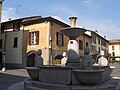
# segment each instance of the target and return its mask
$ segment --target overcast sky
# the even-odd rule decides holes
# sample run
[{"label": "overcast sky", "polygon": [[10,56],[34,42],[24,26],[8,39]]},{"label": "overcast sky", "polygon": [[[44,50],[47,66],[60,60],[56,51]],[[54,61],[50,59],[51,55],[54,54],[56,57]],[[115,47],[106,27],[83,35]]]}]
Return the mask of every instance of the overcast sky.
[{"label": "overcast sky", "polygon": [[13,19],[18,18],[30,16],[43,16],[41,17],[51,16],[64,22],[69,23],[69,17],[72,16],[76,16],[78,17],[77,24],[78,26],[86,28],[94,31],[97,29],[100,35],[108,37],[106,38],[109,39],[120,39],[120,0],[4,0],[3,5],[2,17],[2,21],[5,21],[9,19],[9,18]]}]

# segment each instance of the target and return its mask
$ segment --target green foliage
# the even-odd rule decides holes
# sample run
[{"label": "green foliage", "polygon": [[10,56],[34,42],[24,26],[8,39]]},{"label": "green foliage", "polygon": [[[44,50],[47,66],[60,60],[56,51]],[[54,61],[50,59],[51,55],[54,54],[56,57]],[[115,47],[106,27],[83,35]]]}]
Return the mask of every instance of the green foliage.
[{"label": "green foliage", "polygon": [[53,62],[53,64],[61,64],[61,59],[54,59]]}]

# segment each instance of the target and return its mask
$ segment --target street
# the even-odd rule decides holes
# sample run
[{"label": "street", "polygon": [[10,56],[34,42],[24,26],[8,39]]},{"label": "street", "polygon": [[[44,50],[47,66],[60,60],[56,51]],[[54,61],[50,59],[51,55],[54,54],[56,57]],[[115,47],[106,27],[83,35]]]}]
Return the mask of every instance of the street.
[{"label": "street", "polygon": [[13,70],[8,70],[5,72],[0,71],[0,90],[7,90],[8,87],[14,84],[19,82],[24,81],[24,79],[28,77],[28,75],[25,69],[11,69]]}]

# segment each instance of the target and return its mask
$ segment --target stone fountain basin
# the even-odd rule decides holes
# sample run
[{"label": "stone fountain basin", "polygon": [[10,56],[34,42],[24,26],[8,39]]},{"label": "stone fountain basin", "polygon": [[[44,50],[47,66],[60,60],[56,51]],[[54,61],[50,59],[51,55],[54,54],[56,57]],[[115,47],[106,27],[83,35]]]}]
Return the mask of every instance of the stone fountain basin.
[{"label": "stone fountain basin", "polygon": [[79,81],[81,84],[87,85],[91,85],[96,84],[100,81],[102,77],[102,72],[105,70],[102,69],[100,70],[74,70],[74,73],[76,77]]},{"label": "stone fountain basin", "polygon": [[112,77],[110,76],[112,72],[115,67],[113,66],[108,66],[110,65],[105,66],[95,65],[94,64],[93,69],[99,69],[97,70],[103,69],[105,71],[103,72],[102,73],[102,77],[100,81],[99,82],[99,83],[103,83],[107,81]]},{"label": "stone fountain basin", "polygon": [[28,73],[28,75],[29,75],[31,79],[35,80],[39,80],[39,68],[37,67],[26,67],[26,69]]},{"label": "stone fountain basin", "polygon": [[71,39],[75,39],[81,35],[86,31],[84,28],[71,27],[67,27],[69,28],[65,28],[60,31],[61,33],[67,36]]}]

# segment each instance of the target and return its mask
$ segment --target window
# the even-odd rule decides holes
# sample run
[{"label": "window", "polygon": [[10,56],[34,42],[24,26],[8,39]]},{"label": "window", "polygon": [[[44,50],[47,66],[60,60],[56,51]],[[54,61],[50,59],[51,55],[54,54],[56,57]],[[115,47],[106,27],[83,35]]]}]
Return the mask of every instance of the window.
[{"label": "window", "polygon": [[89,46],[87,41],[86,43],[86,47],[88,47]]},{"label": "window", "polygon": [[58,46],[63,46],[64,44],[64,40],[63,39],[64,37],[62,36],[64,35],[59,32],[56,33],[57,41],[56,42]]},{"label": "window", "polygon": [[92,52],[96,52],[97,50],[96,46],[92,45],[92,49],[91,47],[92,51]]},{"label": "window", "polygon": [[20,30],[20,23],[18,22],[19,23],[14,23],[13,26],[13,31],[17,31]]},{"label": "window", "polygon": [[98,38],[98,44],[100,44],[100,38]]},{"label": "window", "polygon": [[0,39],[0,48],[2,48],[2,41],[4,40]]},{"label": "window", "polygon": [[96,44],[96,36],[93,35],[92,38],[92,43]]},{"label": "window", "polygon": [[106,41],[105,40],[101,40],[101,45],[106,46]]},{"label": "window", "polygon": [[101,51],[99,46],[99,53],[100,55],[100,51]]},{"label": "window", "polygon": [[83,41],[81,40],[79,40],[79,49],[82,50],[83,50]]},{"label": "window", "polygon": [[112,50],[114,50],[114,46],[112,46]]},{"label": "window", "polygon": [[112,52],[112,56],[114,57],[115,56],[115,52]]},{"label": "window", "polygon": [[113,56],[112,60],[115,60],[115,52],[112,52],[112,56]]},{"label": "window", "polygon": [[36,32],[30,32],[29,35],[29,45],[35,45],[39,44],[39,31],[34,31]]},{"label": "window", "polygon": [[15,37],[14,40],[14,47],[13,45],[14,49],[16,47],[18,47],[18,37]]}]

